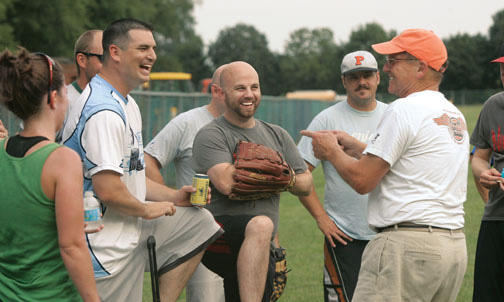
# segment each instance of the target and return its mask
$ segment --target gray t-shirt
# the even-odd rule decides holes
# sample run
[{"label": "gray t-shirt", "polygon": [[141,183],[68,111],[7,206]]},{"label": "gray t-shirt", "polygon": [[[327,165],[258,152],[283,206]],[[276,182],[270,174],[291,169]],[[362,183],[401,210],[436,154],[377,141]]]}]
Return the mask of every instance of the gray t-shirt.
[{"label": "gray t-shirt", "polygon": [[[261,121],[256,119],[256,125],[252,128],[240,128],[231,124],[222,116],[202,128],[195,137],[193,148],[193,167],[196,173],[202,173],[206,174],[208,170],[216,164],[225,163],[233,163],[233,153],[238,142],[243,140],[267,146],[281,153],[285,160],[294,170],[298,174],[306,171],[307,167],[297,150],[295,143],[287,132],[279,126]],[[265,215],[271,218],[275,226],[275,234],[278,226],[279,204],[279,194],[270,198],[250,201],[230,200],[227,196],[220,193],[217,189],[212,186],[212,195],[211,204],[207,205],[207,209],[211,211],[214,216],[227,215]]]},{"label": "gray t-shirt", "polygon": [[207,110],[207,106],[201,106],[178,115],[167,124],[154,138],[145,148],[145,152],[157,159],[163,168],[173,161],[176,173],[176,186],[179,187],[192,184],[192,178],[195,173],[192,168],[192,147],[194,138],[197,132],[205,125],[214,119],[211,113]]},{"label": "gray t-shirt", "polygon": [[[367,220],[367,216],[368,194],[362,195],[355,192],[340,176],[332,164],[328,161],[321,161],[314,156],[311,138],[303,136],[298,144],[298,148],[304,160],[315,167],[322,163],[323,168],[326,181],[324,199],[324,208],[328,215],[340,229],[354,239],[363,240],[371,240],[376,233],[369,228]],[[376,108],[372,111],[359,111],[353,108],[345,101],[336,104],[319,113],[312,121],[307,129],[312,131],[325,130],[342,130],[361,141],[366,143],[371,136],[375,133],[377,126],[387,105],[381,102],[377,102]]]},{"label": "gray t-shirt", "polygon": [[[485,103],[481,111],[476,125],[471,136],[470,143],[480,149],[491,149],[494,160],[494,168],[501,172],[504,167],[504,91],[490,97]],[[500,221],[504,220],[504,191],[499,188],[499,186],[494,186],[489,193],[489,200],[486,205],[482,220],[491,221]]]}]

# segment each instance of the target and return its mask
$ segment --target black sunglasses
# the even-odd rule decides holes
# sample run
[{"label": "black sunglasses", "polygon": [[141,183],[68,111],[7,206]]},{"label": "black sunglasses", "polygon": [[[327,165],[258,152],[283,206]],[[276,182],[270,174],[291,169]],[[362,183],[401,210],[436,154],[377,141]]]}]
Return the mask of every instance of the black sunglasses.
[{"label": "black sunglasses", "polygon": [[100,60],[101,60],[103,55],[99,54],[86,52],[80,51],[76,52],[79,53],[83,54],[88,57],[95,56]]},{"label": "black sunglasses", "polygon": [[41,56],[48,62],[49,76],[48,95],[47,103],[50,104],[51,96],[51,88],[53,81],[53,66],[54,62],[53,61],[49,56],[44,53],[38,52],[34,53]]}]

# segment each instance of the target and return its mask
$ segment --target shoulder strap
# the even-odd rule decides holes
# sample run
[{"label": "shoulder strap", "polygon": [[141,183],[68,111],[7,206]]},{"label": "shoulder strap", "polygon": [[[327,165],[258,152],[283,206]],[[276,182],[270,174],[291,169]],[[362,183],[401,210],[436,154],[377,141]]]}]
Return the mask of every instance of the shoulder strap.
[{"label": "shoulder strap", "polygon": [[16,157],[23,157],[29,149],[38,143],[42,141],[48,140],[48,138],[41,136],[25,137],[18,135],[12,137],[7,141],[6,150],[7,154]]}]

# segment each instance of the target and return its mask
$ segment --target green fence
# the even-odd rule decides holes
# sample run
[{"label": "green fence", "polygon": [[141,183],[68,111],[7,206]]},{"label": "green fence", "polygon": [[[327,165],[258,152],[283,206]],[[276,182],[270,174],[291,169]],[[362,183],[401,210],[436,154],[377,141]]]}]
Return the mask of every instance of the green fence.
[{"label": "green fence", "polygon": [[[179,113],[208,103],[210,96],[207,94],[195,93],[177,93],[142,91],[134,91],[130,94],[137,100],[141,110],[144,124],[144,143],[149,142],[156,133],[170,120]],[[265,121],[277,124],[286,129],[296,141],[299,139],[299,131],[305,128],[314,116],[319,112],[334,103],[322,101],[287,99],[283,97],[279,97],[263,96],[261,104],[256,115],[256,117]],[[487,98],[501,90],[459,90],[457,91],[443,91],[447,98],[453,100],[455,104],[459,105],[483,103]],[[0,106],[0,118],[11,134],[19,131],[20,127],[20,121],[3,106]],[[388,103],[397,98],[388,94],[380,93],[376,96],[380,100]]]},{"label": "green fence", "polygon": [[[143,138],[145,146],[173,117],[180,113],[207,104],[210,99],[210,95],[198,93],[176,93],[145,91],[132,91],[131,95],[135,98],[141,110],[143,122]],[[299,131],[306,128],[315,115],[335,102],[289,99],[279,97],[263,96],[261,104],[256,114],[256,118],[279,125],[288,131],[296,142],[300,139]],[[447,98],[453,100],[455,104],[461,105],[482,103],[491,95],[499,90],[461,90],[459,91],[444,91]],[[20,121],[3,106],[0,106],[0,118],[9,131],[11,135],[20,130]],[[174,185],[174,170],[171,166],[163,171],[168,184]],[[380,94],[376,97],[383,102],[392,102],[396,97],[386,94]]]},{"label": "green fence", "polygon": [[[146,92],[136,91],[131,94],[136,100],[142,113],[143,129],[143,137],[145,145],[173,118],[179,113],[189,110],[193,108],[205,105],[210,101],[210,95],[198,93],[178,93]],[[262,120],[279,125],[288,131],[295,141],[300,139],[299,131],[306,128],[315,115],[335,102],[331,102],[304,100],[295,100],[278,97],[263,96],[259,107],[255,117]],[[173,186],[175,185],[175,171],[172,164],[162,170],[166,183]]]},{"label": "green fence", "polygon": [[[136,91],[131,94],[136,100],[142,113],[144,144],[147,144],[162,128],[168,122],[179,113],[207,104],[210,100],[210,95],[198,93],[179,93],[145,92]],[[280,97],[262,96],[261,104],[256,113],[256,118],[282,126],[296,141],[300,138],[299,131],[306,128],[315,115],[320,111],[335,103],[333,102],[302,100],[293,100]]]},{"label": "green fence", "polygon": [[[136,99],[142,114],[144,146],[173,118],[179,113],[189,110],[193,108],[205,105],[210,101],[210,95],[198,93],[175,93],[144,91],[132,91],[131,95]],[[300,138],[299,131],[306,128],[312,119],[316,114],[334,103],[330,102],[305,100],[295,100],[278,97],[262,96],[261,104],[256,114],[256,118],[282,126],[297,142]],[[12,136],[20,130],[21,121],[8,111],[4,106],[0,106],[0,118],[9,131]],[[163,170],[163,174],[167,183],[170,185],[175,185],[175,175],[173,166],[171,165]]]}]

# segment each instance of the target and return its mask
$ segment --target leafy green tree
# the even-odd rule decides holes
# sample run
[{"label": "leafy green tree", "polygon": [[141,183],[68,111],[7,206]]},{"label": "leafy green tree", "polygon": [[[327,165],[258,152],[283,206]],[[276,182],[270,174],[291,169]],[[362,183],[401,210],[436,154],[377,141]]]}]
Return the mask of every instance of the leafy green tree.
[{"label": "leafy green tree", "polygon": [[233,27],[228,27],[220,31],[216,41],[209,46],[208,54],[215,67],[234,61],[244,61],[249,63],[255,68],[259,75],[261,83],[261,90],[263,94],[272,95],[276,95],[280,93],[278,77],[278,64],[274,54],[268,49],[268,42],[265,36],[252,26],[244,24],[238,24]]},{"label": "leafy green tree", "polygon": [[175,41],[179,40],[187,33],[193,30],[194,23],[194,19],[192,15],[193,5],[193,0],[153,0],[147,2],[143,0],[84,0],[87,2],[86,11],[89,21],[85,23],[90,27],[94,28],[104,28],[112,21],[121,18],[129,17],[138,19],[154,25],[155,31]]},{"label": "leafy green tree", "polygon": [[11,0],[6,12],[6,18],[2,23],[11,27],[14,40],[31,51],[42,51],[54,56],[71,56],[74,41],[79,34],[85,29],[86,20],[86,1],[82,0],[54,0],[49,3],[46,1],[31,1]]},{"label": "leafy green tree", "polygon": [[[488,76],[486,67],[490,66],[491,55],[488,50],[489,48],[489,42],[487,38],[480,34],[472,36],[468,34],[458,34],[449,38],[444,40],[448,53],[448,66],[440,89],[447,90],[474,89],[491,88],[493,85],[491,80]],[[494,73],[493,78],[496,78]]]},{"label": "leafy green tree", "polygon": [[349,41],[342,46],[345,53],[346,53],[358,50],[364,50],[373,51],[371,45],[374,44],[383,42],[391,39],[398,34],[394,31],[386,32],[381,25],[375,22],[371,22],[363,25],[358,26],[357,29],[351,31]]},{"label": "leafy green tree", "polygon": [[193,0],[161,0],[151,1],[147,3],[142,0],[110,0],[106,1],[90,1],[89,10],[91,20],[100,20],[95,22],[94,27],[103,28],[107,26],[110,21],[120,18],[131,17],[153,24],[155,32],[155,37],[157,44],[157,53],[158,59],[153,68],[157,71],[181,71],[191,73],[194,84],[196,84],[203,78],[209,76],[210,70],[208,65],[205,60],[204,49],[204,45],[200,37],[195,34],[194,29],[194,19],[192,15],[193,5]]},{"label": "leafy green tree", "polygon": [[196,87],[203,78],[208,78],[212,76],[212,71],[207,63],[204,51],[204,45],[202,39],[193,32],[188,37],[184,37],[181,41],[175,43],[172,39],[168,39],[160,34],[156,34],[158,60],[154,66],[154,71],[179,71],[190,72],[192,75],[192,81]]},{"label": "leafy green tree", "polygon": [[[349,38],[349,41],[342,46],[343,51],[343,55],[358,50],[367,50],[374,54],[379,66],[379,70],[382,71],[385,61],[385,56],[378,54],[372,49],[371,45],[374,44],[388,41],[398,34],[395,30],[388,31],[390,32],[385,31],[381,25],[375,22],[371,22],[357,27],[357,29],[352,31]],[[381,72],[381,79],[378,91],[383,92],[387,92],[388,82],[388,77],[385,73]],[[338,89],[344,89],[341,83]],[[343,57],[340,57],[340,64],[341,62]]]},{"label": "leafy green tree", "polygon": [[335,89],[339,80],[337,63],[340,52],[333,39],[333,32],[327,28],[319,28],[311,30],[307,28],[301,28],[291,33],[285,48],[285,56],[280,58],[280,66],[284,77],[285,91],[319,89]]},{"label": "leafy green tree", "polygon": [[[490,59],[494,59],[502,55],[501,51],[501,47],[504,47],[504,9],[499,11],[492,16],[493,22],[488,31],[489,37],[489,44],[487,48],[485,53],[480,53],[484,55],[488,54]],[[503,86],[498,75],[500,71],[498,64],[490,63],[483,65],[485,77],[485,83],[490,84],[484,87],[500,89]]]},{"label": "leafy green tree", "polygon": [[3,0],[0,4],[0,46],[9,47],[19,44],[32,51],[43,51],[53,56],[72,57],[74,43],[78,36],[85,30],[99,28],[104,29],[111,21],[121,18],[131,17],[139,19],[154,25],[155,33],[159,46],[159,70],[168,71],[184,71],[193,73],[193,78],[196,82],[202,77],[208,76],[208,67],[205,63],[204,46],[200,38],[194,33],[193,0],[155,0],[146,2],[142,0],[51,0],[49,5],[47,1],[37,0],[28,1],[16,0]]},{"label": "leafy green tree", "polygon": [[16,45],[18,44],[14,38],[12,25],[6,22],[7,18],[7,9],[12,5],[12,0],[3,0],[0,4],[0,52],[6,48],[13,50]]},{"label": "leafy green tree", "polygon": [[493,48],[492,57],[495,57],[499,55],[499,49],[502,43],[504,43],[504,9],[499,11],[492,16],[493,22],[489,29],[489,35],[490,43],[494,46]]}]

